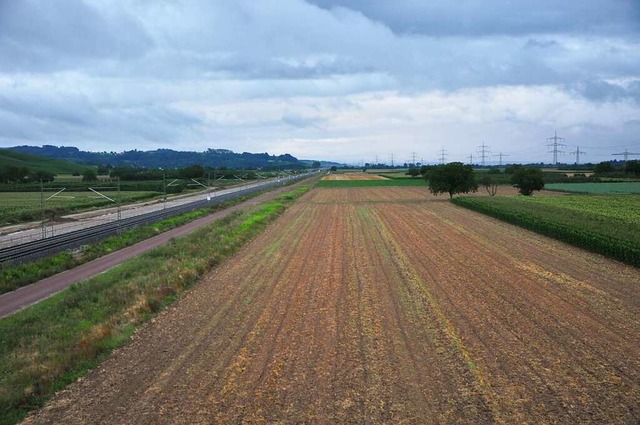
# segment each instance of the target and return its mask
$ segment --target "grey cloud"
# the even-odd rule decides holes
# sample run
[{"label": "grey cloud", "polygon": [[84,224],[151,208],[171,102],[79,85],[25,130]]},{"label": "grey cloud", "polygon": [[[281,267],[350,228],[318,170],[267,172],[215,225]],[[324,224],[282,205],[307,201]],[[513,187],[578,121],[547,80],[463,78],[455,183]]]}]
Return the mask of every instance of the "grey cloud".
[{"label": "grey cloud", "polygon": [[299,115],[293,114],[287,114],[282,117],[281,121],[287,125],[299,128],[318,127],[318,125],[326,121],[325,119],[314,117],[304,117]]},{"label": "grey cloud", "polygon": [[21,0],[21,1],[0,1],[0,55],[3,59],[0,63],[0,70],[10,71],[44,72],[78,67],[82,61],[102,59],[125,60],[142,55],[151,46],[151,42],[138,22],[127,14],[114,12],[107,15],[79,0]]},{"label": "grey cloud", "polygon": [[610,33],[637,31],[639,27],[640,5],[634,1],[586,0],[570,0],[559,2],[555,0],[523,0],[515,2],[508,0],[462,0],[451,2],[435,2],[410,0],[384,1],[356,0],[311,0],[309,2],[325,9],[348,8],[360,12],[370,18],[386,25],[397,33],[404,34],[423,34],[433,36],[447,36],[472,35],[476,36],[537,34],[544,33],[589,33],[596,29]]},{"label": "grey cloud", "polygon": [[584,97],[590,100],[598,102],[609,101],[613,102],[626,99],[632,100],[640,104],[640,80],[632,81],[624,85],[612,84],[606,81],[598,80],[589,80],[568,85],[567,89]]}]

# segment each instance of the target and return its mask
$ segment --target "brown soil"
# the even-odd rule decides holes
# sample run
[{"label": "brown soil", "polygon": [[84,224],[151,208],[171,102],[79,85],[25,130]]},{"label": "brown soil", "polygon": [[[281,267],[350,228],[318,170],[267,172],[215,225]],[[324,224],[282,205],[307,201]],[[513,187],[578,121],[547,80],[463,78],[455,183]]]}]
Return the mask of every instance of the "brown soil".
[{"label": "brown soil", "polygon": [[389,180],[388,178],[378,175],[361,172],[346,172],[348,173],[332,174],[328,175],[322,178],[322,180]]},{"label": "brown soil", "polygon": [[638,423],[640,417],[640,271],[457,207],[410,188],[315,189],[237,255],[134,336],[132,343],[114,353],[102,366],[60,394],[27,423],[367,423]]}]

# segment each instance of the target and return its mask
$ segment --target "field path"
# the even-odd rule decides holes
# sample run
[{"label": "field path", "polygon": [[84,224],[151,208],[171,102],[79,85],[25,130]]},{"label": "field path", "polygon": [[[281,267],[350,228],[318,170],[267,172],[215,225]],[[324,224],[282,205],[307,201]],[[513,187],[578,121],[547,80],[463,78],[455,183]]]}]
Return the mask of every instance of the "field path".
[{"label": "field path", "polygon": [[637,423],[640,419],[640,271],[457,207],[430,196],[419,188],[313,189],[260,236],[136,334],[131,343],[114,353],[103,365],[55,397],[44,409],[27,419],[26,423],[365,423]]}]

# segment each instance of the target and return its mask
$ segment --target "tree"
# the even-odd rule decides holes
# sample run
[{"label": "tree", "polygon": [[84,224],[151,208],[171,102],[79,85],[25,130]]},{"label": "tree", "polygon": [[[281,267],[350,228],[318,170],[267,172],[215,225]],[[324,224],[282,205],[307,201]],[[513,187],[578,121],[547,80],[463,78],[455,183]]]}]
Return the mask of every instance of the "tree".
[{"label": "tree", "polygon": [[330,169],[331,172],[335,172],[337,171],[337,167],[335,166],[331,166]]},{"label": "tree", "polygon": [[409,168],[409,169],[406,173],[406,175],[410,175],[413,178],[418,177],[416,176],[420,175],[420,170],[419,168],[411,167],[413,168]]},{"label": "tree", "polygon": [[190,165],[192,166],[185,167],[179,170],[179,174],[184,178],[189,179],[199,178],[203,176],[205,172],[205,170],[203,166],[199,165]]},{"label": "tree", "polygon": [[513,174],[518,170],[522,168],[522,165],[518,164],[513,164],[506,166],[506,167],[504,171],[505,174]]},{"label": "tree", "polygon": [[596,165],[594,170],[595,174],[600,174],[613,172],[614,170],[613,165],[608,161],[605,161],[601,162]]},{"label": "tree", "polygon": [[311,165],[310,169],[311,168],[314,169],[321,168],[321,163],[318,161],[314,161]]},{"label": "tree", "polygon": [[82,181],[85,182],[97,181],[97,174],[95,170],[89,168],[85,170],[84,169],[83,174]]},{"label": "tree", "polygon": [[636,160],[632,160],[627,162],[626,161],[625,167],[624,169],[625,173],[634,174],[635,176],[639,176],[640,174],[640,161]]},{"label": "tree", "polygon": [[476,192],[478,187],[473,174],[473,168],[469,165],[465,165],[459,162],[451,163],[431,167],[426,174],[425,179],[428,180],[429,190],[435,195],[446,193],[452,198],[454,194],[463,193]]},{"label": "tree", "polygon": [[542,171],[538,168],[527,167],[523,167],[514,172],[511,178],[511,182],[519,191],[523,196],[531,196],[534,191],[538,191],[544,188],[544,180]]},{"label": "tree", "polygon": [[485,189],[490,196],[495,196],[497,192],[498,187],[498,183],[489,176],[483,176],[479,181],[479,182]]}]

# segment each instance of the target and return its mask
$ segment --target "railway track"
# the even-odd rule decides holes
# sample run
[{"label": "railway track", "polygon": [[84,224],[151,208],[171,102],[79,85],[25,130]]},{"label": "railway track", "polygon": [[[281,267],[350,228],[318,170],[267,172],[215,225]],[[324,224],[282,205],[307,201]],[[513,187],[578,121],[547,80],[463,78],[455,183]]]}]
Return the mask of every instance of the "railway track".
[{"label": "railway track", "polygon": [[108,237],[133,228],[154,223],[167,218],[217,204],[248,194],[285,184],[309,176],[305,174],[294,177],[286,182],[278,181],[269,182],[261,185],[243,189],[234,192],[211,197],[193,202],[114,221],[107,223],[98,224],[94,226],[13,246],[0,249],[0,264],[16,264],[37,259],[99,241]]}]

